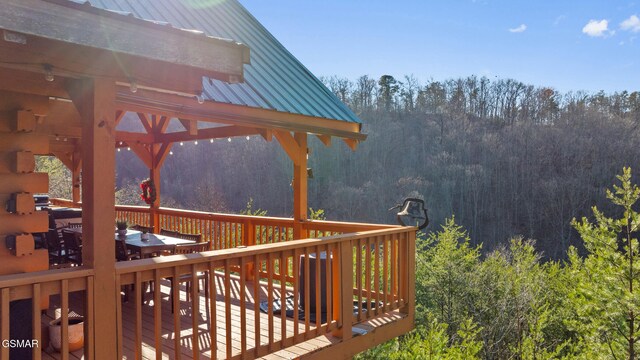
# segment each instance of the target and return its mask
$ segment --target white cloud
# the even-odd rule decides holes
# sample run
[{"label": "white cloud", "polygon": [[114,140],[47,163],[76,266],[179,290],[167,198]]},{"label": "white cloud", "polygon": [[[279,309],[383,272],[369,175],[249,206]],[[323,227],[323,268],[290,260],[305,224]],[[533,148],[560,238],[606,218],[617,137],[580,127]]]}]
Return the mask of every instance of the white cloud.
[{"label": "white cloud", "polygon": [[604,20],[591,20],[583,27],[582,32],[592,37],[605,37],[614,33],[614,31],[608,29],[608,20],[602,19]]},{"label": "white cloud", "polygon": [[632,15],[627,19],[623,21],[620,25],[620,29],[627,30],[633,32],[640,32],[640,17],[639,19],[637,15]]},{"label": "white cloud", "polygon": [[509,32],[514,33],[520,33],[524,32],[527,28],[528,27],[524,24],[521,24],[521,25],[515,28],[512,28],[508,29]]}]

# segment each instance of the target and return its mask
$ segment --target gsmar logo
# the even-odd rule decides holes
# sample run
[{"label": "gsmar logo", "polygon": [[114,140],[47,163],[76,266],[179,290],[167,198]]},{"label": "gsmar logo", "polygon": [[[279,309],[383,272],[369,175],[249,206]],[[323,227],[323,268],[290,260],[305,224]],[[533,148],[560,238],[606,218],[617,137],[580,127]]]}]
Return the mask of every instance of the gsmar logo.
[{"label": "gsmar logo", "polygon": [[4,348],[34,348],[39,347],[39,341],[35,339],[30,340],[28,339],[3,339],[0,345]]}]

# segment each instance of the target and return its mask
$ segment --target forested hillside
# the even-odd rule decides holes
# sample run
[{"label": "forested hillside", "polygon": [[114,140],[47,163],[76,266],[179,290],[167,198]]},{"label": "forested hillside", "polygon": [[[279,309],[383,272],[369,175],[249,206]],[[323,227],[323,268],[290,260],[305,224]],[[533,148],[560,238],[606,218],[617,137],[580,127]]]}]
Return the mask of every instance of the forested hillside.
[{"label": "forested hillside", "polygon": [[[514,80],[492,80],[474,77],[422,83],[410,75],[399,79],[386,75],[376,79],[366,76],[353,80],[335,77],[323,78],[328,87],[362,118],[368,138],[353,152],[337,139],[329,149],[312,137],[309,163],[315,177],[309,180],[309,206],[325,209],[328,219],[357,221],[394,222],[394,217],[386,210],[406,196],[422,196],[426,201],[434,229],[454,213],[457,222],[470,231],[471,244],[483,243],[486,251],[516,235],[536,239],[538,248],[547,258],[561,258],[570,244],[579,245],[575,232],[570,228],[570,219],[590,214],[592,204],[608,210],[602,189],[623,166],[635,167],[640,157],[640,93],[636,91],[610,94],[576,92],[562,93],[521,83]],[[275,216],[290,216],[292,210],[291,163],[277,143],[268,143],[258,136],[194,144],[176,145],[163,170],[162,205],[213,211],[240,211],[252,197],[256,206]],[[121,203],[136,201],[137,184],[148,174],[133,154],[124,151],[118,154],[118,181]]]}]

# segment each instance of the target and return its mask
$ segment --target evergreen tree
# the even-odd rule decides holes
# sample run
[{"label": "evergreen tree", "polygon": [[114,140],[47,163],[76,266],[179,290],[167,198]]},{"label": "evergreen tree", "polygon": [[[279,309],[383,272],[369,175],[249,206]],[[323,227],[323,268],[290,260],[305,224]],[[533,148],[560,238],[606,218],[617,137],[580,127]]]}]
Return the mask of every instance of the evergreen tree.
[{"label": "evergreen tree", "polygon": [[575,310],[575,316],[567,320],[570,327],[578,332],[581,341],[579,345],[586,357],[607,357],[617,359],[636,359],[638,351],[637,343],[640,339],[639,329],[640,299],[638,288],[640,284],[640,259],[637,235],[640,224],[640,215],[634,208],[640,197],[640,187],[631,183],[631,170],[625,167],[622,174],[618,176],[620,186],[614,185],[613,191],[607,189],[607,198],[622,209],[622,215],[618,218],[607,217],[594,206],[595,224],[584,218],[580,221],[572,221],[582,238],[588,254],[582,261],[573,249],[570,254],[571,269],[574,273],[574,290],[569,294]]}]

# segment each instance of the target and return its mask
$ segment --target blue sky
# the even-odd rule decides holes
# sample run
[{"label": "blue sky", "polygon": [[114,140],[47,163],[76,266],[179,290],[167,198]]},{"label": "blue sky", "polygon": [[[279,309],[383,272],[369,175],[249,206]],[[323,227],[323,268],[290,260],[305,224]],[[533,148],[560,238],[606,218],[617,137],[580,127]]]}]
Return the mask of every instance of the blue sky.
[{"label": "blue sky", "polygon": [[384,73],[400,78],[411,73],[422,82],[475,75],[491,78],[512,78],[528,84],[551,87],[564,92],[572,90],[603,91],[640,91],[640,2],[605,0],[551,0],[525,1],[461,0],[439,1],[399,0],[395,1],[361,0],[239,0],[249,11],[306,66],[317,76],[338,75],[353,79],[366,74],[377,78]]}]

